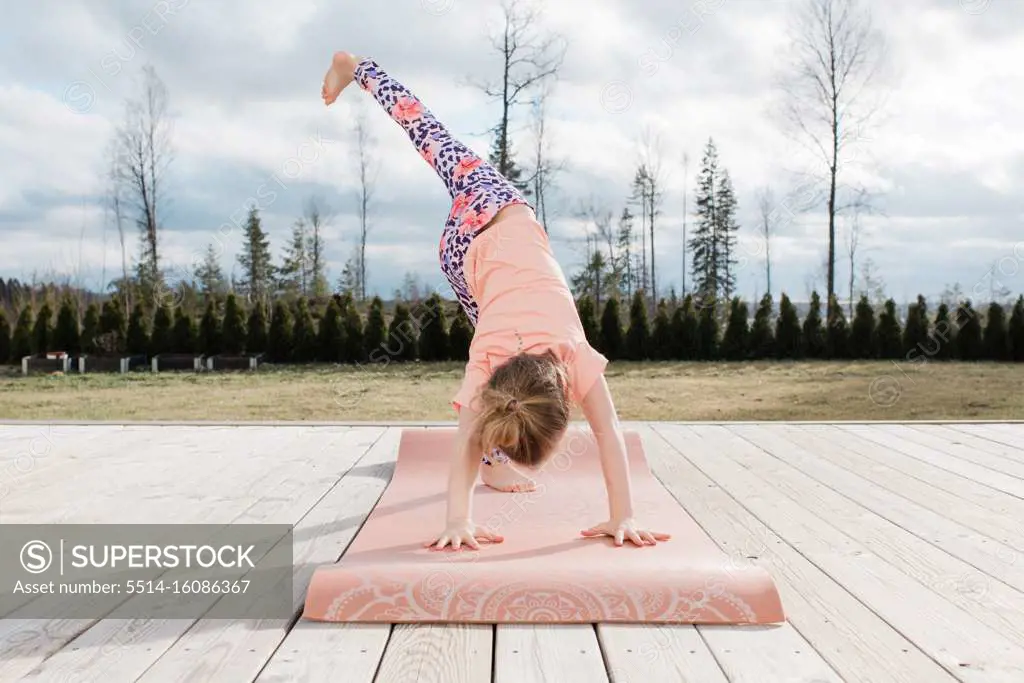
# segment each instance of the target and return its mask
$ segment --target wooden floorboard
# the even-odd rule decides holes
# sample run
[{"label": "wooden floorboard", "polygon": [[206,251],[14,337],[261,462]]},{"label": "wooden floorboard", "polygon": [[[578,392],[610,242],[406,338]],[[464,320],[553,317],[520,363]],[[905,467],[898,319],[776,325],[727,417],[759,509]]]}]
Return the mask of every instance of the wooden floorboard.
[{"label": "wooden floorboard", "polygon": [[[741,682],[980,683],[1024,681],[1024,496],[1024,423],[751,423],[625,424],[640,430],[654,474],[732,559],[735,571],[753,561],[775,577],[790,621],[765,627],[631,625],[441,625],[323,624],[300,619],[200,620],[121,619],[81,620],[8,619],[0,622],[0,681],[350,681],[354,683],[514,682],[709,683]],[[313,569],[341,556],[388,483],[402,429],[421,425],[180,424],[0,424],[0,522],[120,522],[129,508],[134,521],[179,523],[286,522],[295,524],[293,607],[298,618]]]},{"label": "wooden floorboard", "polygon": [[[899,548],[892,535],[913,544],[913,534],[900,535],[899,526],[878,523],[880,515],[842,503],[844,498],[827,486],[772,458],[737,432],[748,427],[714,427],[664,428],[682,444],[691,438],[708,441],[707,453],[717,457],[705,457],[699,465],[756,515],[876,613],[962,681],[1020,681],[1024,675],[1024,644],[981,621],[982,614],[965,612],[961,606],[952,603],[941,568],[936,575],[915,575],[903,572],[914,558],[898,556]],[[927,552],[927,543],[915,545],[915,550]],[[941,567],[939,557],[932,555],[928,559]],[[884,546],[893,548],[891,553],[879,555]],[[892,562],[902,560],[900,568]]]},{"label": "wooden floorboard", "polygon": [[[755,499],[759,507],[773,503],[769,487],[759,486],[756,491],[738,490],[727,477],[708,465],[728,458],[715,444],[695,436],[673,434],[670,428],[659,425],[642,431],[648,460],[659,479],[700,526],[731,558],[737,572],[750,562],[766,569],[776,581],[787,617],[787,624],[771,628],[793,631],[787,637],[810,662],[812,675],[799,678],[792,672],[784,672],[776,680],[765,674],[759,681],[788,681],[839,680],[862,683],[933,681],[939,683],[956,681],[943,668],[861,601],[847,591],[841,582],[808,558],[801,539],[790,540],[793,531],[782,524],[770,524],[752,510],[751,499]],[[754,640],[731,661],[730,677],[734,678],[745,673],[755,677],[762,659],[776,659],[774,652],[762,652],[759,647],[768,645],[768,639]],[[744,673],[734,668],[746,664]],[[702,634],[709,629],[698,627]]]}]

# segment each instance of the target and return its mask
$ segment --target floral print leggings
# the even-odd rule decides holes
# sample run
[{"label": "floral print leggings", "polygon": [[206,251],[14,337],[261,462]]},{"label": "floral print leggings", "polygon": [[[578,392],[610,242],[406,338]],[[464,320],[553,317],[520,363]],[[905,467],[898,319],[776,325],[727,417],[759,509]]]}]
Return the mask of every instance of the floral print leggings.
[{"label": "floral print leggings", "polygon": [[[355,80],[361,88],[370,93],[391,118],[403,128],[420,154],[445,184],[452,199],[452,206],[441,236],[439,251],[441,268],[471,323],[475,326],[478,318],[478,307],[467,287],[463,270],[465,255],[472,241],[502,208],[514,204],[529,204],[520,192],[496,169],[456,139],[408,89],[389,75],[373,59],[364,59],[355,67]],[[507,463],[508,457],[498,449],[483,457],[484,464],[491,464],[490,459]]]}]

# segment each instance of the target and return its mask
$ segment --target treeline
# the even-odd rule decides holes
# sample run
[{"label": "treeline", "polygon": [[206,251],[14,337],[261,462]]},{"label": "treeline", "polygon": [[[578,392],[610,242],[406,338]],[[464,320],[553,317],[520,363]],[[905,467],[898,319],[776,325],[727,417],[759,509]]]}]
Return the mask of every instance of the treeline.
[{"label": "treeline", "polygon": [[1000,303],[989,304],[984,319],[968,300],[951,307],[942,302],[932,317],[925,299],[919,295],[902,324],[894,301],[890,298],[878,312],[865,296],[861,297],[852,320],[848,322],[841,306],[833,296],[823,317],[821,297],[813,292],[808,312],[802,322],[788,296],[782,294],[777,310],[770,294],[761,298],[751,320],[749,305],[739,297],[733,298],[724,311],[714,303],[688,296],[675,305],[662,299],[651,322],[643,292],[637,291],[632,298],[625,325],[618,296],[608,299],[600,313],[592,298],[584,297],[577,302],[580,315],[589,342],[611,360],[731,360],[782,359],[845,359],[968,360],[1024,361],[1024,295],[1017,299],[1010,316]]},{"label": "treeline", "polygon": [[273,303],[248,306],[233,292],[221,300],[210,296],[202,313],[168,303],[149,311],[137,303],[126,320],[117,298],[89,305],[79,321],[77,304],[66,296],[56,312],[47,300],[36,310],[32,303],[25,304],[12,327],[0,308],[0,363],[15,362],[26,356],[62,351],[70,355],[129,356],[168,354],[233,355],[264,355],[264,360],[275,363],[301,363],[318,362],[351,363],[422,360],[426,361],[466,360],[473,331],[462,308],[434,294],[421,301],[396,303],[388,321],[381,298],[375,296],[364,315],[360,314],[351,293],[335,294],[322,303],[310,298],[280,299]]},{"label": "treeline", "polygon": [[[249,306],[233,292],[222,299],[209,298],[202,313],[166,304],[149,312],[137,304],[126,320],[116,299],[90,304],[79,322],[76,304],[67,296],[56,312],[47,301],[37,311],[27,303],[12,326],[0,310],[0,362],[16,362],[24,356],[60,350],[72,355],[243,354],[261,354],[271,363],[346,363],[467,360],[473,330],[461,307],[434,294],[421,301],[397,302],[389,317],[379,296],[374,298],[363,316],[350,293],[333,295],[323,302],[303,297]],[[738,296],[724,309],[688,294],[681,302],[661,300],[651,321],[644,292],[635,292],[627,313],[616,296],[607,300],[600,311],[591,297],[579,298],[577,305],[588,341],[611,360],[901,359],[1024,361],[1024,296],[1019,297],[1009,313],[1000,303],[989,303],[983,315],[966,300],[952,307],[942,302],[932,316],[924,298],[919,296],[902,321],[892,298],[877,312],[866,296],[860,299],[851,322],[833,296],[823,314],[820,295],[813,293],[807,315],[800,321],[796,308],[784,293],[776,309],[771,295],[763,296],[751,318],[749,305]]]}]

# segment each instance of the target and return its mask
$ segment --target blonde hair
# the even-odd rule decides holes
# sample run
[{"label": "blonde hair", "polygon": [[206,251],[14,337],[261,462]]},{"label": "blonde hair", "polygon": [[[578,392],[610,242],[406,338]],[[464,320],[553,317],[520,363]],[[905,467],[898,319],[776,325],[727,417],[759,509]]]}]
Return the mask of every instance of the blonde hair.
[{"label": "blonde hair", "polygon": [[565,369],[550,350],[542,354],[519,353],[497,368],[479,394],[480,411],[475,432],[476,442],[485,454],[495,449],[501,449],[513,462],[532,467],[542,464],[553,451],[569,423],[570,414]]}]

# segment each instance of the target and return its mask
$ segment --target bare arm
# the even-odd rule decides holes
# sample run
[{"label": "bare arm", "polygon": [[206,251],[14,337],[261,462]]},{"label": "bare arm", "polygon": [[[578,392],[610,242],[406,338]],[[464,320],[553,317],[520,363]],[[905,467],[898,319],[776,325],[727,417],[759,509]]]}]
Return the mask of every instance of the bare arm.
[{"label": "bare arm", "polygon": [[585,397],[582,406],[583,412],[594,434],[599,450],[604,478],[608,494],[610,519],[616,520],[627,519],[633,517],[632,491],[625,442],[610,392],[605,379],[602,375]]},{"label": "bare arm", "polygon": [[633,518],[634,513],[632,489],[625,441],[611,395],[605,379],[602,375],[583,399],[582,408],[595,436],[599,451],[609,503],[609,519],[583,532],[583,536],[612,536],[616,545],[622,545],[626,538],[638,545],[653,544],[670,539],[669,535],[637,526]]}]

